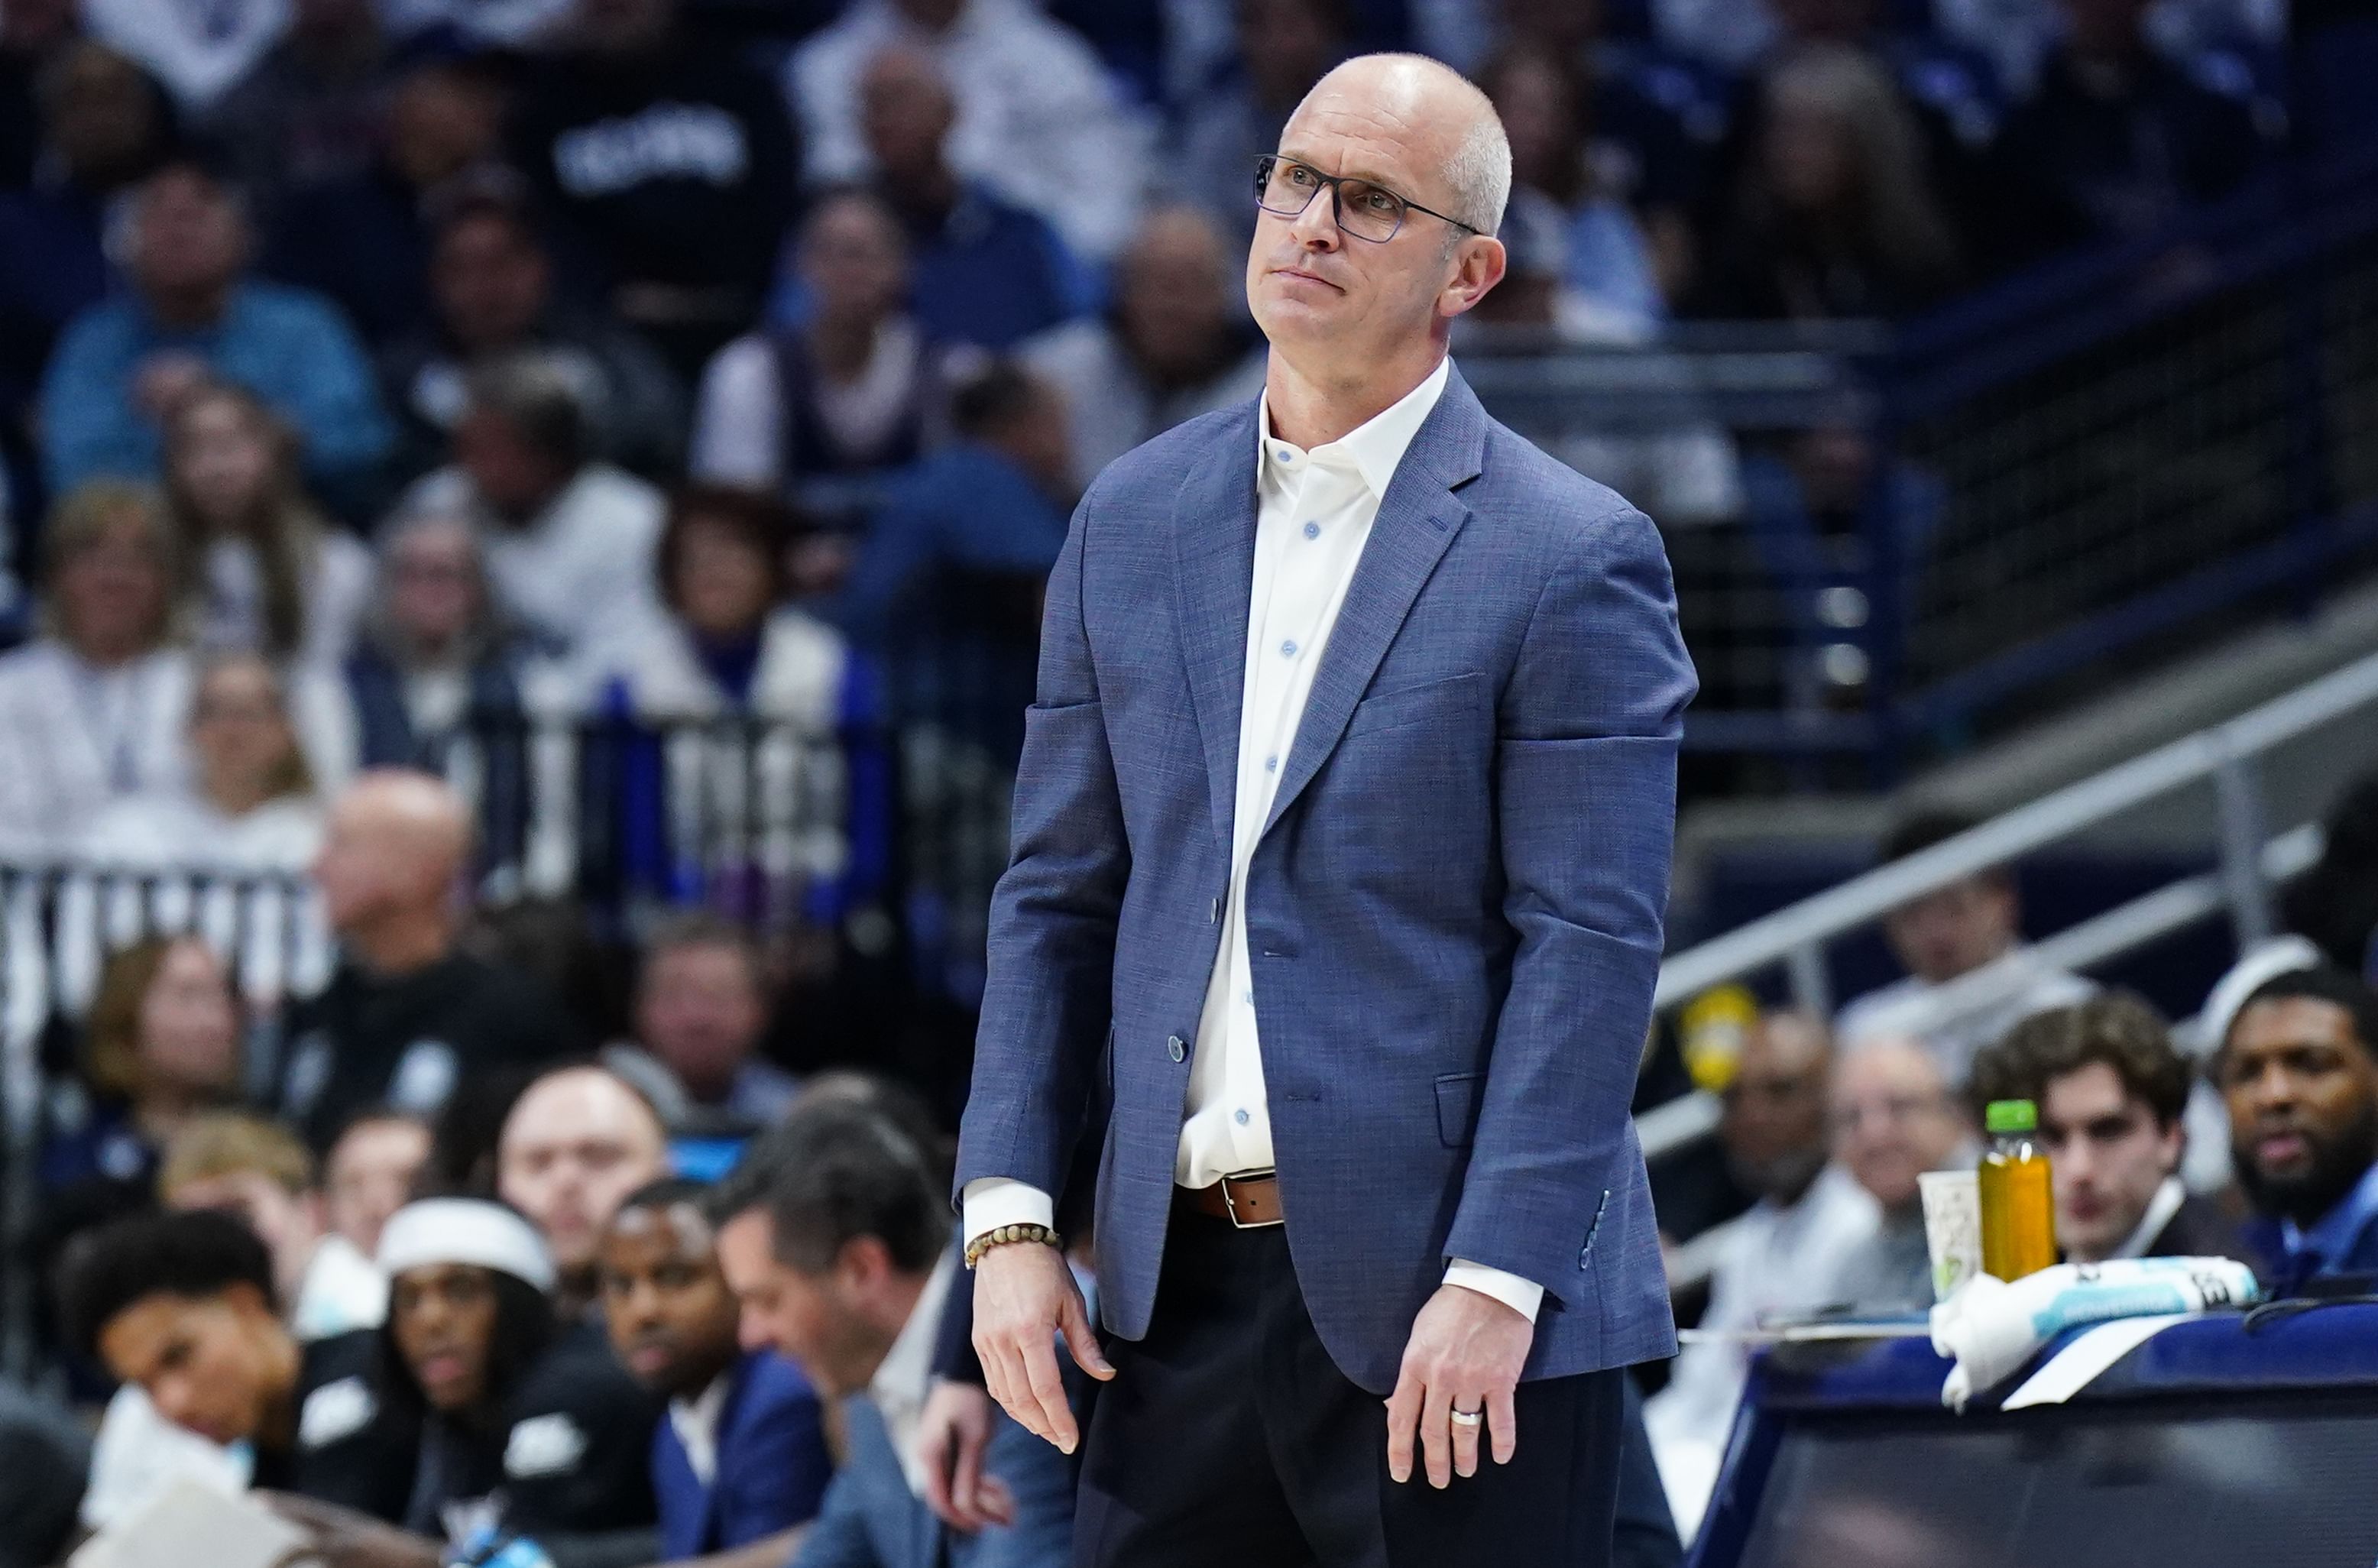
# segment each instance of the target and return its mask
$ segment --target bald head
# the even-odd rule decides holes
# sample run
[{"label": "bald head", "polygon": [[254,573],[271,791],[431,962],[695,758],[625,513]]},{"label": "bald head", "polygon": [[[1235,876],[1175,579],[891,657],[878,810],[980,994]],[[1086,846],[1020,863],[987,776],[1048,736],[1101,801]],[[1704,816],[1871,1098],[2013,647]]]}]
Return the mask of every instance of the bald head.
[{"label": "bald head", "polygon": [[896,44],[882,49],[869,62],[860,78],[861,130],[878,172],[894,183],[922,178],[941,166],[944,141],[956,118],[955,101],[944,76],[933,59],[916,48]]},{"label": "bald head", "polygon": [[378,769],[362,774],[339,798],[331,809],[315,871],[330,925],[343,939],[370,947],[381,928],[428,924],[450,928],[454,892],[471,847],[470,818],[460,797],[440,780],[419,772]]},{"label": "bald head", "polygon": [[537,1080],[522,1094],[504,1121],[498,1146],[498,1193],[535,1225],[562,1269],[582,1269],[593,1263],[603,1230],[629,1192],[667,1172],[667,1133],[651,1104],[611,1071],[590,1066],[558,1070]]},{"label": "bald head", "polygon": [[1951,1166],[1970,1135],[1934,1056],[1918,1042],[1904,1037],[1881,1037],[1860,1043],[1835,1062],[1832,1095],[1834,1155],[1887,1211],[1907,1212],[1917,1203],[1919,1174]]},{"label": "bald head", "polygon": [[1427,196],[1408,188],[1400,193],[1435,208],[1485,235],[1497,232],[1511,186],[1509,144],[1499,116],[1486,92],[1447,66],[1421,54],[1375,54],[1351,59],[1322,77],[1291,117],[1283,142],[1292,136],[1303,116],[1361,113],[1399,131],[1401,139],[1441,174]]}]

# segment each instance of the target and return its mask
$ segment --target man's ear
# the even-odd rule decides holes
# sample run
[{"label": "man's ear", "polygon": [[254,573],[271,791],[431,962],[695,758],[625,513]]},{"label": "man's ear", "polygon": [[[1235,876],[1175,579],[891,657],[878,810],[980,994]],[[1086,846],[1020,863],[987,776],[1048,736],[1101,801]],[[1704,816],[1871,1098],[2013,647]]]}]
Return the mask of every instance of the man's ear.
[{"label": "man's ear", "polygon": [[872,1291],[897,1272],[888,1248],[880,1237],[860,1234],[845,1243],[835,1260],[835,1272],[847,1287],[858,1291]]},{"label": "man's ear", "polygon": [[1441,315],[1449,319],[1472,310],[1506,276],[1508,257],[1502,242],[1491,235],[1471,235],[1461,240],[1454,251],[1454,273],[1439,294],[1438,308]]}]

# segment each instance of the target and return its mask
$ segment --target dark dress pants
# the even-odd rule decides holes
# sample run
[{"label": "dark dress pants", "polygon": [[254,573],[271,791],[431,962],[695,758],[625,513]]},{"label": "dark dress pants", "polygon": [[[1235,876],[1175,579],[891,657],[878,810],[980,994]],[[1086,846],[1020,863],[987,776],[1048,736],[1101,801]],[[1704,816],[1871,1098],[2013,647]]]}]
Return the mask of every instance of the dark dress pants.
[{"label": "dark dress pants", "polygon": [[1246,1229],[1176,1206],[1149,1332],[1140,1342],[1104,1342],[1118,1376],[1101,1387],[1087,1436],[1075,1524],[1075,1568],[1607,1568],[1611,1552],[1626,1373],[1617,1370],[1522,1383],[1516,1395],[1517,1451],[1509,1465],[1496,1466],[1482,1435],[1480,1469],[1441,1491],[1429,1485],[1417,1451],[1412,1479],[1399,1485],[1387,1469],[1385,1401],[1346,1379],[1325,1350],[1303,1303],[1282,1228]]}]

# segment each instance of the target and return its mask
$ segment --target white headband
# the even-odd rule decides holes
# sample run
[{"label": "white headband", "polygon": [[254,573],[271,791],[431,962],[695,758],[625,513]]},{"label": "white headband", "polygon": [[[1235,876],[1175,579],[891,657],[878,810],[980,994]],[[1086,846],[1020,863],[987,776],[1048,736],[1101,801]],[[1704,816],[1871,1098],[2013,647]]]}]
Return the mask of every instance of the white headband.
[{"label": "white headband", "polygon": [[383,1226],[377,1260],[381,1272],[391,1278],[403,1271],[429,1264],[469,1264],[506,1273],[545,1292],[555,1285],[555,1268],[541,1239],[525,1219],[499,1203],[475,1199],[444,1198],[414,1202],[396,1213]]},{"label": "white headband", "polygon": [[2283,975],[2312,969],[2325,962],[2321,951],[2302,936],[2288,934],[2269,939],[2248,951],[2215,985],[2197,1018],[2196,1041],[2199,1054],[2209,1057],[2221,1050],[2231,1026],[2247,999],[2263,986]]}]

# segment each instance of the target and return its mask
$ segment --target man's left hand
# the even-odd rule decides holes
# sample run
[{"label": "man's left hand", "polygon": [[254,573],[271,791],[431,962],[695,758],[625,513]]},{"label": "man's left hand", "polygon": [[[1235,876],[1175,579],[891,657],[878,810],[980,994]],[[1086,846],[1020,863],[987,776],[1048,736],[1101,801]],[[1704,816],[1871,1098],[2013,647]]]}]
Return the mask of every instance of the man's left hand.
[{"label": "man's left hand", "polygon": [[[1495,1463],[1507,1463],[1517,1447],[1514,1392],[1532,1341],[1533,1325],[1524,1315],[1498,1299],[1458,1285],[1442,1285],[1419,1313],[1400,1365],[1398,1382],[1387,1404],[1388,1464],[1395,1481],[1411,1479],[1416,1436],[1431,1484],[1442,1490],[1457,1476],[1476,1474],[1482,1430],[1489,1435]],[[1455,1423],[1450,1418],[1454,1411],[1484,1412],[1483,1423]]]}]

